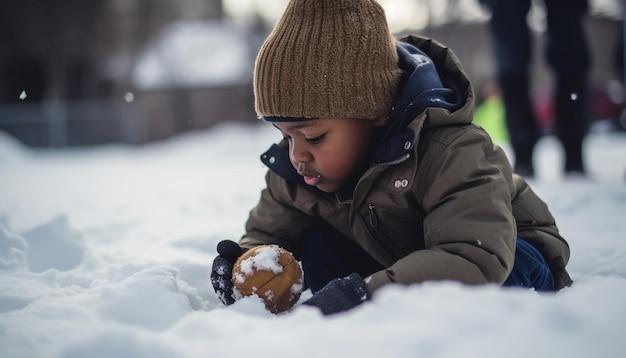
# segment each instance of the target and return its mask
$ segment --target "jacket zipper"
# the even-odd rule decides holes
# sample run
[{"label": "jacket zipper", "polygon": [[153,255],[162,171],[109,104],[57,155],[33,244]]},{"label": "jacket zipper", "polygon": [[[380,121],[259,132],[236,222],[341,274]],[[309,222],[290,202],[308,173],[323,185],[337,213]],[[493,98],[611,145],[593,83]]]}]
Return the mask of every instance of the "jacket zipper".
[{"label": "jacket zipper", "polygon": [[375,207],[372,203],[368,203],[368,217],[370,225],[372,228],[376,228],[378,225],[378,219],[375,211]]},{"label": "jacket zipper", "polygon": [[377,234],[375,229],[379,226],[379,220],[375,209],[375,205],[372,203],[368,203],[368,223],[371,228],[370,233],[374,239],[386,252],[390,256],[394,256],[398,251],[394,246],[387,242]]}]

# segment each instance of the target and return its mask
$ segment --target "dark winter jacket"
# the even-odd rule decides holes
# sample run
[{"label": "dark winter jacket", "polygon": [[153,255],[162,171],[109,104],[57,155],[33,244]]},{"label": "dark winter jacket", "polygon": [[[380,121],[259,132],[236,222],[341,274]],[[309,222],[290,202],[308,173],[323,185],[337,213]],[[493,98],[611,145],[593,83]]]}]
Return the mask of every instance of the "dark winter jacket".
[{"label": "dark winter jacket", "polygon": [[[435,280],[453,280],[468,284],[503,283],[513,267],[515,242],[517,235],[534,244],[541,252],[553,271],[558,288],[570,285],[571,280],[565,269],[569,256],[569,246],[559,234],[555,222],[546,205],[519,176],[512,174],[510,165],[503,151],[495,145],[483,130],[471,124],[474,101],[474,94],[457,58],[451,51],[432,40],[411,36],[398,43],[400,66],[408,74],[366,171],[359,177],[353,189],[346,195],[340,192],[331,194],[306,186],[290,164],[285,142],[275,145],[262,155],[262,160],[269,168],[266,178],[267,186],[262,192],[260,202],[251,212],[240,244],[245,247],[274,243],[294,251],[298,239],[324,222],[354,241],[386,268],[373,274],[367,281],[370,293],[391,282],[409,284]],[[439,76],[429,74],[429,57],[434,64]]]}]

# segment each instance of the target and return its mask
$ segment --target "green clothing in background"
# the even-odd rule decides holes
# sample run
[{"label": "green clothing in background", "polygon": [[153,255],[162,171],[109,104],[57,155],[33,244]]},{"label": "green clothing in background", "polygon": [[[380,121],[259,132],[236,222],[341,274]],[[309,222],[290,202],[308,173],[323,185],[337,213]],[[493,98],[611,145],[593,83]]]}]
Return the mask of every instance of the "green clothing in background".
[{"label": "green clothing in background", "polygon": [[501,98],[498,96],[490,96],[477,107],[475,111],[473,123],[483,128],[491,137],[495,144],[504,144],[509,142],[509,137],[505,120],[505,116],[504,107]]}]

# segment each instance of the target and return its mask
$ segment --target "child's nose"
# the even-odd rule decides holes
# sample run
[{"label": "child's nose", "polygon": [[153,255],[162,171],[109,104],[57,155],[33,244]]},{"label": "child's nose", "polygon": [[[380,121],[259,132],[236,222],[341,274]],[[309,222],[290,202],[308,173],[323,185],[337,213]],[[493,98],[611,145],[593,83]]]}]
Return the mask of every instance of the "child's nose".
[{"label": "child's nose", "polygon": [[292,162],[296,163],[305,162],[309,162],[313,160],[311,153],[307,150],[305,146],[301,145],[297,145],[297,144],[292,142],[292,143],[290,147],[290,155]]}]

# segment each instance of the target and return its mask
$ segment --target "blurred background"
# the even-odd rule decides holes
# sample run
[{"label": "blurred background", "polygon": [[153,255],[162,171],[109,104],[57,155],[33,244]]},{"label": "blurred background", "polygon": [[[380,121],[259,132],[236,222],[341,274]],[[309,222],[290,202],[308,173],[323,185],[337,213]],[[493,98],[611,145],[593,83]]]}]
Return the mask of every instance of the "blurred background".
[{"label": "blurred background", "polygon": [[[252,70],[257,50],[286,5],[287,0],[55,0],[3,0],[0,4],[0,129],[32,147],[86,146],[113,142],[139,144],[164,139],[180,133],[207,128],[224,121],[257,122],[253,107]],[[485,100],[498,95],[489,25],[489,13],[475,0],[379,0],[386,11],[390,27],[398,35],[416,33],[436,39],[452,48],[462,61],[478,95],[477,120],[501,142],[505,141],[501,104],[490,104]],[[626,118],[624,114],[623,3],[619,0],[592,0],[585,27],[591,49],[593,65],[591,73],[593,130],[617,131],[626,129]],[[527,19],[534,37],[532,99],[542,129],[547,133],[551,132],[553,81],[544,58],[545,11],[542,1],[535,1]]]}]

